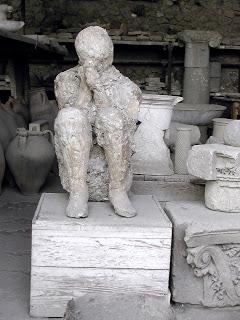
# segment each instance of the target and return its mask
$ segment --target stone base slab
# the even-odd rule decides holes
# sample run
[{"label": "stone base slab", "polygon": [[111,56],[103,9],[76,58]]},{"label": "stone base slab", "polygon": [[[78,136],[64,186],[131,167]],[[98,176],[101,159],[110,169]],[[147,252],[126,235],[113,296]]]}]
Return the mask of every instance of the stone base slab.
[{"label": "stone base slab", "polygon": [[151,196],[132,196],[132,201],[138,213],[136,217],[129,219],[118,217],[114,212],[109,202],[89,202],[89,217],[85,219],[75,219],[69,218],[64,214],[68,198],[67,194],[43,194],[39,203],[32,225],[32,259],[31,282],[31,315],[37,317],[62,317],[68,301],[72,299],[93,293],[109,293],[113,295],[122,293],[148,295],[159,297],[167,295],[170,264],[171,242],[172,228],[169,220],[156,200]]},{"label": "stone base slab", "polygon": [[167,203],[165,209],[173,225],[172,269],[171,278],[171,287],[172,299],[174,302],[201,305],[208,307],[230,307],[240,305],[240,215],[237,213],[230,213],[208,210],[203,202],[177,201]]},{"label": "stone base slab", "polygon": [[176,316],[176,320],[205,320],[203,319],[210,320],[239,320],[240,308],[240,307],[226,308],[207,308],[199,306],[193,306],[188,304],[180,305],[179,306],[178,304],[173,306]]},{"label": "stone base slab", "polygon": [[87,294],[80,298],[72,300],[68,303],[67,309],[64,320],[123,320],[129,319],[134,320],[175,320],[174,313],[170,306],[169,296],[159,297],[141,295],[119,294],[105,294],[101,293],[99,294]]}]

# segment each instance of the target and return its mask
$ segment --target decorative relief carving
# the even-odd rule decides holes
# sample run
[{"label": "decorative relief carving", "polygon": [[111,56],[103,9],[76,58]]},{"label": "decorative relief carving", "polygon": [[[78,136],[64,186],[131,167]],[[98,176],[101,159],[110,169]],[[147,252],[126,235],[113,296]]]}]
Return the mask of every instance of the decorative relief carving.
[{"label": "decorative relief carving", "polygon": [[188,249],[187,262],[189,264],[193,267],[195,276],[203,278],[203,296],[202,305],[209,307],[223,307],[240,305],[240,244],[229,244],[225,245],[200,246]]},{"label": "decorative relief carving", "polygon": [[238,180],[240,177],[240,161],[239,157],[235,158],[229,156],[216,153],[216,173],[217,179],[221,179],[219,178],[230,180],[234,179],[235,181],[236,177]]}]

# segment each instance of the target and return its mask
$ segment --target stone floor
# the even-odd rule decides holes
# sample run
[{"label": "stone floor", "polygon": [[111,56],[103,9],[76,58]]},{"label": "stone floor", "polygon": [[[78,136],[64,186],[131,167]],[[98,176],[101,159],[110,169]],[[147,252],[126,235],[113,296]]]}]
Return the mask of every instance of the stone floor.
[{"label": "stone floor", "polygon": [[[38,202],[41,194],[26,196],[21,195],[17,189],[12,189],[5,187],[0,198],[0,320],[30,320],[29,313],[30,272],[31,238],[31,222]],[[52,176],[48,180],[43,192],[61,192],[63,191],[60,185],[59,180]],[[178,320],[192,320],[195,318],[190,316],[191,312],[186,313],[187,317],[184,316],[185,311],[180,308]],[[195,197],[195,189],[193,193],[190,197]],[[161,193],[161,187],[157,192]],[[178,188],[175,184],[174,189]]]},{"label": "stone floor", "polygon": [[[28,314],[29,310],[30,275],[31,245],[31,223],[40,195],[22,196],[17,189],[12,189],[5,187],[0,198],[0,320],[27,320],[31,319]],[[58,181],[50,178],[44,191],[51,192],[62,191]]]}]

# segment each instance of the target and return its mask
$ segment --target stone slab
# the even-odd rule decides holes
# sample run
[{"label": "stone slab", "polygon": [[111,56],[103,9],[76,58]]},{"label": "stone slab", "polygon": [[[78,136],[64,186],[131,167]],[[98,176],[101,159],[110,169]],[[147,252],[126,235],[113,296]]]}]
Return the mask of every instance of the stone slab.
[{"label": "stone slab", "polygon": [[207,307],[227,307],[240,305],[240,286],[238,278],[239,277],[240,255],[240,215],[237,213],[229,213],[214,211],[207,209],[203,202],[196,202],[177,201],[167,203],[165,209],[169,217],[173,224],[173,233],[171,287],[172,298],[174,302],[183,303],[187,303],[197,305],[203,305]]},{"label": "stone slab", "polygon": [[[181,200],[188,201],[198,201],[204,199],[204,186],[191,183],[187,182],[182,182],[170,181],[171,178],[169,178],[169,181],[163,181],[155,180],[149,181],[133,181],[131,189],[133,193],[140,195],[154,195],[158,201],[162,202],[169,201],[177,201]],[[174,175],[170,177],[174,180]],[[153,177],[155,176],[150,176]]]},{"label": "stone slab", "polygon": [[141,295],[117,294],[113,295],[109,294],[87,294],[80,298],[72,300],[68,303],[67,311],[64,320],[123,320],[127,319],[136,320],[174,320],[175,316],[173,311],[170,306],[169,297],[157,297]]},{"label": "stone slab", "polygon": [[85,219],[71,219],[64,214],[67,203],[67,194],[43,194],[39,203],[32,225],[32,259],[31,282],[31,315],[41,317],[62,317],[67,303],[72,298],[80,297],[88,293],[117,293],[144,294],[156,296],[162,296],[168,294],[168,284],[170,263],[171,241],[171,223],[157,201],[151,196],[138,196],[134,195],[130,198],[138,213],[136,217],[132,219],[121,218],[115,214],[109,202],[89,202],[89,217]]},{"label": "stone slab", "polygon": [[239,320],[240,309],[239,307],[227,308],[208,308],[199,306],[195,306],[184,304],[180,304],[182,305],[174,305],[174,310],[176,314],[176,319],[179,320],[204,320],[202,319],[211,320]]}]

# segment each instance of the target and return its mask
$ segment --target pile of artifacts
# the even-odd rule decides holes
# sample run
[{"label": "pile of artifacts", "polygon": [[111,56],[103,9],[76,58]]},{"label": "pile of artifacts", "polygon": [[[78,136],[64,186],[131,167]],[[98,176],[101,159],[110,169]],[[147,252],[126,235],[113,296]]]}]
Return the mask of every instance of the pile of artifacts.
[{"label": "pile of artifacts", "polygon": [[[199,308],[193,319],[201,320],[204,312],[221,320],[226,316],[219,308],[231,316],[235,306],[240,306],[239,289],[239,240],[240,220],[237,214],[240,210],[239,197],[240,121],[220,118],[226,107],[209,105],[207,99],[203,100],[209,87],[203,88],[196,101],[189,102],[186,87],[184,93],[188,104],[176,108],[177,103],[182,101],[181,97],[141,94],[140,89],[113,66],[113,44],[106,31],[99,27],[88,27],[78,34],[75,45],[80,65],[59,74],[55,81],[55,93],[60,110],[55,121],[55,146],[63,188],[70,193],[43,194],[35,214],[32,226],[32,257],[30,314],[37,317],[62,317],[66,320],[128,318],[134,319],[171,320],[176,316],[170,302],[185,304],[184,308]],[[132,170],[136,178],[171,177],[173,181],[179,177],[192,175],[201,180],[202,185],[206,180],[205,195],[200,201],[168,201],[162,207],[154,196],[129,194],[132,182]],[[209,44],[218,45],[212,39],[220,39],[217,33],[186,32],[187,41],[196,42],[206,51],[204,67],[199,63],[196,71],[189,65],[185,76],[187,84],[189,75],[204,73],[206,81],[209,86]],[[213,121],[214,125],[213,134],[204,145],[200,142],[206,139],[205,132],[201,127]],[[197,90],[198,75],[192,83],[192,89]],[[197,119],[194,123],[183,122],[189,119]],[[170,149],[174,150],[175,158],[171,158]],[[200,105],[209,112],[201,113]]]},{"label": "pile of artifacts", "polygon": [[0,105],[0,163],[0,186],[2,186],[4,176],[9,184],[14,187],[15,183],[23,194],[37,193],[43,185],[50,171],[55,169],[54,166],[55,153],[54,148],[53,127],[57,112],[56,100],[48,100],[45,89],[43,88],[34,89],[29,92],[30,102],[28,109],[24,102],[10,97],[6,103]]},{"label": "pile of artifacts", "polygon": [[[50,171],[56,170],[55,156],[58,161],[59,174],[65,193],[52,193],[42,195],[32,223],[32,244],[30,310],[31,315],[37,317],[65,317],[65,320],[98,319],[100,314],[105,319],[129,319],[170,320],[175,317],[171,302],[182,304],[187,308],[199,308],[193,319],[200,320],[203,312],[223,320],[225,316],[219,309],[226,311],[229,317],[240,304],[239,284],[240,264],[239,254],[240,210],[240,121],[222,118],[225,106],[209,104],[209,91],[212,73],[210,65],[210,47],[218,47],[222,38],[217,32],[185,31],[179,35],[179,40],[185,43],[185,65],[183,97],[154,94],[142,94],[138,86],[118,71],[113,65],[113,42],[104,28],[93,26],[81,31],[76,37],[75,46],[79,60],[79,65],[59,74],[55,80],[55,93],[57,101],[49,101],[43,87],[30,91],[29,110],[12,97],[0,108],[1,180],[5,169],[9,180],[13,176],[22,194],[38,193]],[[177,182],[182,179],[190,185],[191,178],[201,183],[200,189],[206,192],[196,199],[190,196],[185,202],[186,194]],[[175,199],[169,186],[174,182],[179,196]],[[161,83],[155,79],[149,79],[154,90]],[[214,126],[212,136],[208,137],[207,130],[210,123]],[[153,189],[161,195],[161,199],[151,195]],[[145,189],[138,189],[139,185],[145,185]]]}]

